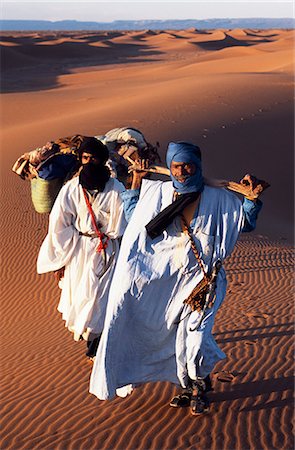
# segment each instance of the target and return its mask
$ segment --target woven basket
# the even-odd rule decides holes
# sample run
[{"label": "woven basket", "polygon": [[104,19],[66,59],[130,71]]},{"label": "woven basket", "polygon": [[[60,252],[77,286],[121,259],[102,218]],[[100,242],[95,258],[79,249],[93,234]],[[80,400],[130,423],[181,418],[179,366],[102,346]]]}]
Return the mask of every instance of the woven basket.
[{"label": "woven basket", "polygon": [[51,180],[45,180],[38,177],[31,180],[31,196],[34,208],[35,208],[36,212],[41,213],[49,213],[51,210],[58,193],[62,186],[64,179],[58,178]]}]

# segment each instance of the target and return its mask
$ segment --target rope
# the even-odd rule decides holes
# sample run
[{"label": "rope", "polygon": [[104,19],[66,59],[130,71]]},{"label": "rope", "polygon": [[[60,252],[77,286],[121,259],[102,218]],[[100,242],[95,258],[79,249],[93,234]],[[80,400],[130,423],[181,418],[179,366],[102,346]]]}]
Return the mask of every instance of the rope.
[{"label": "rope", "polygon": [[[96,234],[99,239],[99,243],[96,249],[96,252],[100,253],[101,251],[106,249],[108,244],[109,239],[110,238],[100,231],[97,225],[94,213],[87,194],[86,189],[82,188],[86,204],[91,217],[93,226]],[[107,240],[103,241],[104,237]]]},{"label": "rope", "polygon": [[192,232],[184,216],[183,214],[181,217],[184,230],[185,230],[190,240],[192,250],[204,275],[204,279],[208,284],[210,280],[208,276],[207,275],[204,264],[200,256],[196,246],[195,243],[192,233]]}]

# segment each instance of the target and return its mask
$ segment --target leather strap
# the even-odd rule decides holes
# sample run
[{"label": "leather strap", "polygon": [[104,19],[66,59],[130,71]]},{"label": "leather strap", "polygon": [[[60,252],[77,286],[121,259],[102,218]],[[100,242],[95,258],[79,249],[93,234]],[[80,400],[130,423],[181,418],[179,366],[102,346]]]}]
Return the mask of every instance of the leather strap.
[{"label": "leather strap", "polygon": [[182,221],[183,227],[186,232],[187,233],[191,243],[192,250],[199,264],[204,275],[204,279],[205,279],[208,284],[210,280],[206,272],[204,264],[200,256],[196,246],[195,243],[192,232],[189,225],[186,220],[184,216],[185,215],[181,215],[181,219]]},{"label": "leather strap", "polygon": [[108,244],[109,239],[110,238],[100,231],[97,225],[95,216],[91,205],[85,188],[82,188],[86,204],[91,217],[93,226],[96,234],[99,239],[99,243],[96,249],[96,252],[100,253],[101,251],[106,249]]}]

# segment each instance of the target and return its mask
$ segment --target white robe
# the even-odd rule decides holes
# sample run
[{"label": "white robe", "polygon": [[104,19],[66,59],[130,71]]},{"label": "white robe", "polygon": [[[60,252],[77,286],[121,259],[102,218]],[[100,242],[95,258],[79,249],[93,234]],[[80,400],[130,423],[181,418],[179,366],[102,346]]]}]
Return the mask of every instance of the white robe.
[{"label": "white robe", "polygon": [[[135,385],[145,382],[168,381],[186,386],[189,377],[195,380],[197,375],[204,377],[210,373],[217,361],[225,357],[212,336],[212,329],[216,312],[225,296],[226,288],[226,280],[224,268],[219,272],[217,283],[216,300],[213,308],[208,310],[199,331],[188,331],[197,321],[200,314],[196,311],[189,314],[190,306],[184,306],[183,302],[203,276],[202,272],[192,251],[188,236],[182,232],[179,218],[175,219],[161,235],[153,240],[147,236],[145,225],[162,210],[172,202],[173,194],[172,182],[150,181],[145,180],[141,188],[140,197],[124,235],[117,264],[111,285],[104,329],[91,375],[90,392],[102,400],[112,398],[116,393],[116,389],[130,384]],[[223,189],[204,186],[193,231],[197,248],[207,270],[219,257],[223,260],[233,249],[243,222],[243,213],[241,201],[233,194]]]},{"label": "white robe", "polygon": [[[97,194],[93,202],[92,206],[97,222],[102,225],[101,231],[110,238],[105,253],[105,262],[102,253],[96,252],[99,240],[95,233],[78,177],[75,177],[64,185],[60,191],[50,214],[48,234],[42,244],[37,261],[37,270],[39,274],[57,270],[65,266],[65,272],[60,284],[62,291],[58,308],[69,330],[73,332],[77,341],[82,334],[86,340],[90,334],[95,336],[101,334],[103,327],[109,288],[119,249],[119,243],[118,238],[122,236],[126,225],[120,193],[124,190],[124,186],[116,179],[110,178],[107,183],[103,192]],[[79,233],[94,235],[93,237],[85,236]]]}]

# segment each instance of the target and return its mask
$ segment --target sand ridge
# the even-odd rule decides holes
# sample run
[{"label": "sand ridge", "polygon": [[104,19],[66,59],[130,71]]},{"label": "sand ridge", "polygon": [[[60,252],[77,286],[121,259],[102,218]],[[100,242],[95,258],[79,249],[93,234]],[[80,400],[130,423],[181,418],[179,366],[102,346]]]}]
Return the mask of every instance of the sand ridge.
[{"label": "sand ridge", "polygon": [[[116,450],[201,449],[224,450],[273,449],[291,450],[294,445],[292,430],[293,400],[293,285],[294,251],[290,244],[293,240],[293,185],[294,107],[293,103],[294,75],[294,30],[188,30],[39,33],[1,33],[2,60],[1,175],[2,198],[1,207],[1,298],[2,338],[0,342],[2,395],[1,446],[4,450],[59,449]],[[216,320],[215,337],[228,357],[214,369],[211,414],[196,421],[187,410],[174,410],[167,405],[178,389],[167,382],[141,386],[128,398],[101,402],[87,392],[91,367],[84,357],[85,342],[74,342],[56,310],[59,293],[52,274],[36,275],[36,258],[47,229],[48,216],[35,213],[30,198],[30,185],[11,172],[12,165],[21,154],[56,138],[77,134],[96,135],[125,124],[141,129],[150,142],[159,141],[162,157],[170,140],[189,140],[201,146],[204,172],[208,176],[238,180],[248,171],[264,178],[272,184],[262,198],[264,205],[255,233],[241,236],[233,255],[227,261],[228,293]]]},{"label": "sand ridge", "polygon": [[[57,63],[62,59],[64,64],[70,67],[88,65],[93,63],[110,64],[116,60],[129,59],[141,61],[143,56],[151,56],[150,60],[160,60],[163,54],[166,58],[169,54],[173,59],[182,57],[178,53],[181,49],[190,53],[192,57],[200,52],[209,51],[217,51],[225,48],[254,46],[260,43],[269,43],[289,37],[294,40],[293,30],[285,30],[275,31],[271,33],[245,30],[211,30],[203,33],[195,29],[182,31],[168,30],[155,32],[148,30],[140,32],[102,32],[81,34],[73,32],[64,33],[60,32],[46,34],[34,33],[23,34],[3,33],[1,39],[3,72],[20,65],[23,67],[32,65],[32,58],[36,58],[35,65],[41,67],[46,63]],[[104,50],[105,46],[112,47],[107,55]],[[6,88],[5,76],[4,90],[9,89],[9,83]]]}]

